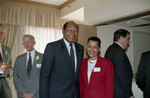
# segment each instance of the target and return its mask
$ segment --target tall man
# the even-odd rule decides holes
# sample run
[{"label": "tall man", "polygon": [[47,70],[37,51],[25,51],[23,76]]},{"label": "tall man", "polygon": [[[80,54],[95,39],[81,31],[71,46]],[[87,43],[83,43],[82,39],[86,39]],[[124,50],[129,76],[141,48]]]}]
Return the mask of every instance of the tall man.
[{"label": "tall man", "polygon": [[[10,82],[8,78],[10,76],[10,72],[12,67],[11,65],[11,61],[10,48],[7,47],[1,44],[5,36],[5,33],[4,28],[2,24],[0,24],[0,65],[2,65],[0,68],[0,98],[12,98],[11,89],[9,83],[10,85],[9,81]],[[7,66],[8,67],[4,68],[5,66],[1,64],[6,64]]]},{"label": "tall man", "polygon": [[18,98],[39,98],[39,83],[40,71],[42,59],[42,54],[38,52],[34,49],[35,41],[34,37],[31,35],[24,35],[23,40],[23,44],[25,48],[27,51],[27,52],[17,57],[16,62],[15,60],[14,71],[14,75],[13,73],[14,79],[14,84],[17,91],[17,94]]},{"label": "tall man", "polygon": [[140,62],[136,76],[136,82],[139,88],[143,91],[144,95],[144,98],[150,98],[150,51],[149,51],[142,53],[142,54]]},{"label": "tall man", "polygon": [[114,39],[113,37],[114,42],[113,44],[109,46],[105,54],[105,57],[112,61],[114,68],[114,74],[115,72],[114,78],[115,76],[114,81],[114,98],[133,98],[133,94],[131,90],[132,83],[132,79],[133,75],[131,66],[127,56],[124,50],[125,49],[127,49],[129,45],[130,39],[130,34],[127,30],[121,29],[117,30],[114,34]]},{"label": "tall man", "polygon": [[43,58],[41,71],[40,76],[40,98],[79,98],[79,84],[78,77],[80,68],[80,64],[83,57],[83,46],[77,43],[76,42],[78,35],[79,28],[77,24],[72,21],[70,21],[64,24],[62,32],[63,32],[63,39],[59,40],[55,42],[49,43],[46,48],[45,51]]}]

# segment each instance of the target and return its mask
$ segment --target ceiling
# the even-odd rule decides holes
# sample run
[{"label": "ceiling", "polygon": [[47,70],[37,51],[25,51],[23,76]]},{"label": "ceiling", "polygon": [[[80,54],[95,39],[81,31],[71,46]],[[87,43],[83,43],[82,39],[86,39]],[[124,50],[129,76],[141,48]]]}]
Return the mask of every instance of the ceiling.
[{"label": "ceiling", "polygon": [[150,15],[145,15],[147,16],[144,16],[132,19],[120,22],[114,24],[119,25],[125,27],[137,27],[150,26]]},{"label": "ceiling", "polygon": [[29,0],[27,1],[31,1],[38,2],[48,4],[59,6],[68,1],[70,0]]},{"label": "ceiling", "polygon": [[[131,16],[119,19],[114,20],[99,24],[98,24],[94,26],[98,26],[105,25],[114,24],[126,27],[137,27],[146,26],[150,26],[150,12],[146,13],[146,14],[144,13],[143,15],[143,12],[141,16],[141,14],[139,15]],[[23,3],[33,4],[37,4],[37,3],[42,5],[45,4],[44,6],[47,5],[52,5],[49,7],[55,7],[59,9],[64,8],[62,7],[68,6],[69,8],[69,4],[70,4],[76,0],[24,0],[26,1],[22,0],[18,0],[21,1]],[[84,8],[81,8],[61,18],[66,19],[67,19],[75,21],[78,21],[80,23],[84,23]]]}]

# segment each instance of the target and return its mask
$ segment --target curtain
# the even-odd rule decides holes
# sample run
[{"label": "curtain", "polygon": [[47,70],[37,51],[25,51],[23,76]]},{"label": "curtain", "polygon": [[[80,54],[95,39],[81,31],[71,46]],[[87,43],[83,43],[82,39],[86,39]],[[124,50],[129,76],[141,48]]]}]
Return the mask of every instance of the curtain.
[{"label": "curtain", "polygon": [[[22,44],[23,35],[27,33],[33,34],[36,38],[34,38],[38,41],[39,40],[41,36],[46,35],[41,33],[38,37],[35,33],[38,33],[39,28],[36,31],[32,32],[34,27],[40,28],[41,30],[41,27],[48,28],[52,29],[46,32],[51,34],[45,37],[48,37],[43,39],[43,40],[47,39],[51,39],[48,41],[53,41],[58,39],[58,38],[62,36],[63,35],[58,35],[62,32],[58,31],[62,29],[62,25],[67,21],[65,20],[61,20],[60,17],[60,10],[58,9],[53,8],[45,7],[38,6],[25,4],[7,1],[5,0],[0,0],[0,23],[4,24],[6,32],[7,32],[5,38],[4,45],[6,45],[10,47],[11,49],[12,60],[13,64],[12,67],[14,64],[14,62],[17,56],[24,53],[25,51],[25,50]],[[11,78],[11,82],[12,88],[13,98],[17,98],[16,96],[16,92],[13,85],[13,78]],[[44,44],[40,42],[39,46],[41,47],[41,44]],[[43,49],[44,49],[45,46],[42,46]],[[54,38],[51,40],[52,36]],[[39,50],[42,52],[44,50]],[[37,47],[36,47],[37,49],[39,48]],[[54,34],[56,35],[53,35]],[[46,45],[46,42],[45,43]]]},{"label": "curtain", "polygon": [[1,0],[0,3],[0,23],[7,24],[24,25],[30,26],[43,27],[48,27],[60,29],[62,27],[61,22],[62,22],[60,18],[60,10],[58,9],[53,8],[45,7],[38,6],[25,4],[12,2],[3,0]]},{"label": "curtain", "polygon": [[46,46],[49,42],[55,41],[62,38],[62,30],[61,29],[57,29],[49,28],[39,27],[27,26],[25,30],[26,34],[30,34],[34,36],[35,38],[36,44],[35,45],[35,49],[39,52],[44,53],[44,50]]}]

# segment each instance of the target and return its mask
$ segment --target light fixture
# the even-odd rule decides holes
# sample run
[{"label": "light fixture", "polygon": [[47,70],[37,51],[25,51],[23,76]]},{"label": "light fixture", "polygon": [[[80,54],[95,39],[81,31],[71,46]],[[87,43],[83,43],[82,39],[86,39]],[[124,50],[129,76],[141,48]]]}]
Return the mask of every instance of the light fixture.
[{"label": "light fixture", "polygon": [[127,24],[131,24],[133,22],[129,21],[124,22]]}]

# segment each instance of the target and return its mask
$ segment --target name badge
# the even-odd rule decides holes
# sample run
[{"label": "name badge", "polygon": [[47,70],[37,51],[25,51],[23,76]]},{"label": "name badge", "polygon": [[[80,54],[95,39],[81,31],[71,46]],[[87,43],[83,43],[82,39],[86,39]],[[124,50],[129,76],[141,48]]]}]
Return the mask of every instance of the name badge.
[{"label": "name badge", "polygon": [[3,70],[0,66],[0,74],[4,74],[4,68]]},{"label": "name badge", "polygon": [[36,64],[37,69],[38,68],[41,68],[41,64]]},{"label": "name badge", "polygon": [[99,67],[95,67],[93,71],[96,72],[100,72],[101,70],[101,68]]}]

